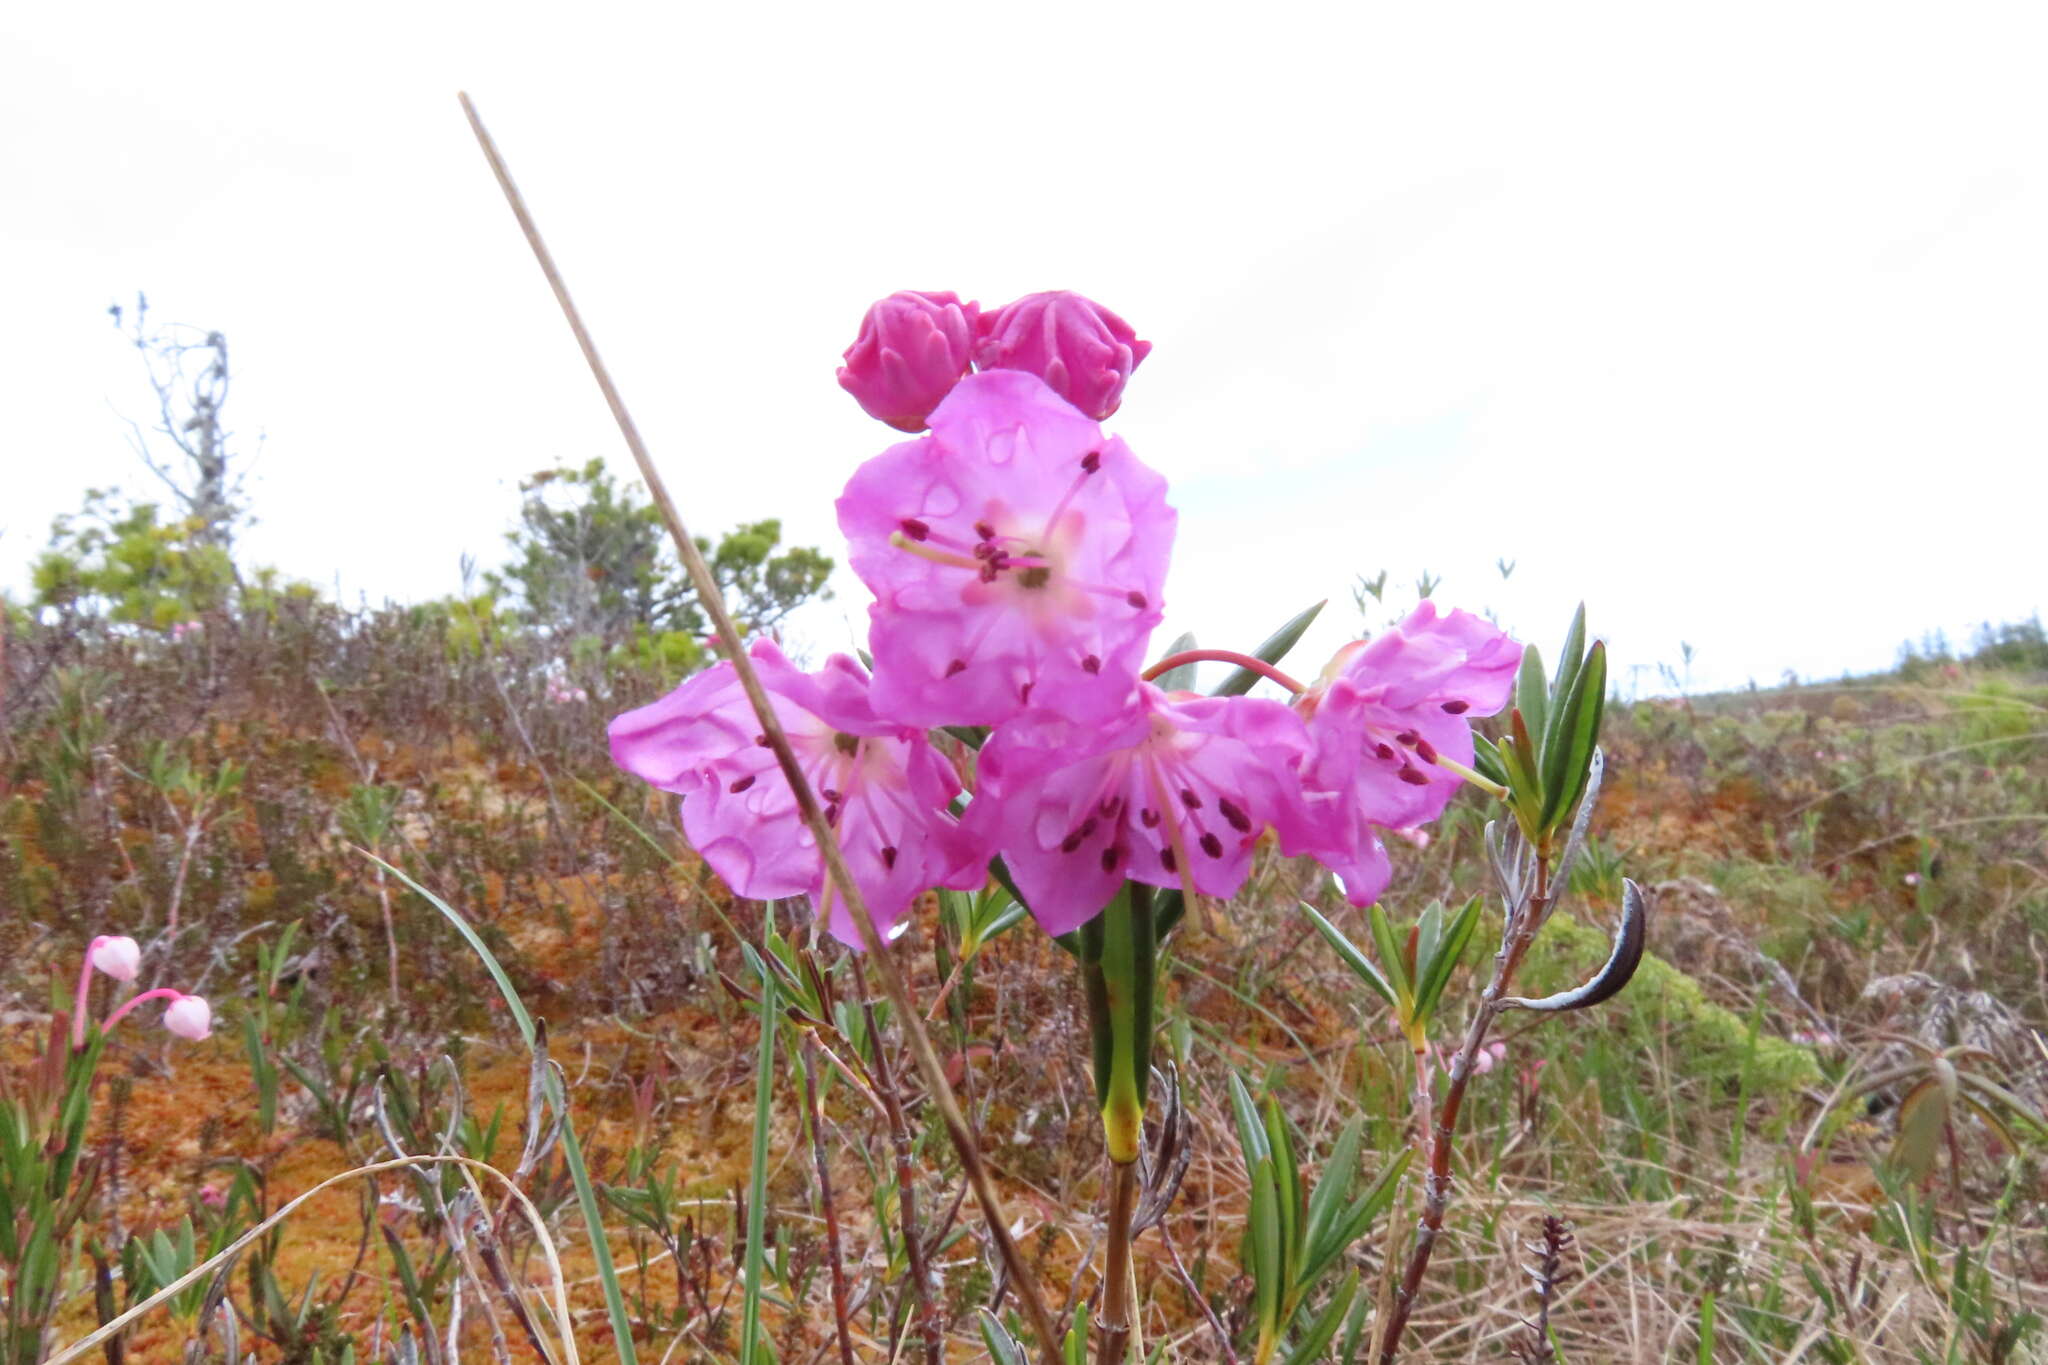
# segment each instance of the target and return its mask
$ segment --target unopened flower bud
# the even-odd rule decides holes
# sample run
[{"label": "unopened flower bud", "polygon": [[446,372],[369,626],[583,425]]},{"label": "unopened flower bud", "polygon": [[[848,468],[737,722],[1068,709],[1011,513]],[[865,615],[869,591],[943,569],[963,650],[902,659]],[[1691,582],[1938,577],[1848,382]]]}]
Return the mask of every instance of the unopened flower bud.
[{"label": "unopened flower bud", "polygon": [[845,363],[837,372],[838,381],[871,416],[905,432],[924,431],[930,413],[968,370],[979,317],[978,303],[963,303],[951,292],[899,291],[869,307],[855,342],[844,352]]},{"label": "unopened flower bud", "polygon": [[210,1035],[212,1018],[210,1006],[204,998],[193,995],[181,995],[166,1008],[163,1018],[164,1026],[174,1035],[192,1041],[203,1040]]},{"label": "unopened flower bud", "polygon": [[118,981],[134,981],[139,973],[140,951],[137,942],[129,936],[102,936],[94,940],[88,952],[92,967]]},{"label": "unopened flower bud", "polygon": [[1117,411],[1126,381],[1151,348],[1120,317],[1084,296],[1067,290],[1029,294],[979,319],[973,362],[979,370],[1016,369],[1034,374],[1079,411],[1099,421]]}]

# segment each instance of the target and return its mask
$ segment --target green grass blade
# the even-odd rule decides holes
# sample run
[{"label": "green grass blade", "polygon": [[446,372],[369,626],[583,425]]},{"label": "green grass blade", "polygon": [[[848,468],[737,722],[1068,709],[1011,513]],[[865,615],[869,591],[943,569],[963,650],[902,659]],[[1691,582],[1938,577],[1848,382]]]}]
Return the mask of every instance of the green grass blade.
[{"label": "green grass blade", "polygon": [[761,983],[759,1060],[756,1079],[748,1196],[740,1365],[756,1365],[760,1350],[762,1280],[769,1129],[772,1118],[771,1104],[775,1043],[779,1020],[777,975],[763,966],[759,972]]},{"label": "green grass blade", "polygon": [[[562,1120],[561,1146],[588,1233],[621,1365],[638,1365],[632,1334],[632,1322],[627,1313],[602,1220],[602,1211],[572,1120],[567,1097],[558,1074],[551,1067],[547,1071],[547,1094]],[[537,1039],[535,1024],[509,977],[472,925],[453,907],[392,864],[364,850],[364,855],[380,865],[439,911],[477,954],[497,985],[530,1051]],[[563,1323],[560,1330],[571,1331],[570,1324]]]}]

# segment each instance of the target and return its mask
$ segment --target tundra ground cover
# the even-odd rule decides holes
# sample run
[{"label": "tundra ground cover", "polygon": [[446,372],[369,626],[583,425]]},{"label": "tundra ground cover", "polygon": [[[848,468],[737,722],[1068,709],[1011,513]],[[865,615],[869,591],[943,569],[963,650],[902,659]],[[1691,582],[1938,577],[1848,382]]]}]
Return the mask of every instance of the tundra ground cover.
[{"label": "tundra ground cover", "polygon": [[[128,1232],[175,1263],[186,1217],[199,1248],[334,1173],[399,1152],[460,1152],[519,1167],[530,1066],[481,963],[435,910],[349,847],[367,846],[466,914],[548,1030],[548,1053],[564,1066],[643,1357],[731,1359],[741,1325],[741,1243],[759,1033],[749,1003],[768,926],[796,942],[798,914],[728,897],[702,874],[660,801],[609,765],[598,727],[664,683],[629,664],[571,666],[514,639],[479,650],[444,614],[285,604],[171,638],[14,628],[8,644],[1,866],[9,1085],[37,1046],[92,934],[122,929],[143,945],[139,984],[178,983],[214,1002],[213,1037],[195,1044],[126,1028],[111,1036],[89,1143],[105,1160],[90,1216],[111,1307],[142,1296],[151,1258],[118,1254]],[[1515,1029],[1471,1090],[1457,1204],[1412,1348],[1433,1359],[1499,1358],[1540,1310],[1520,1265],[1557,1259],[1547,1318],[1560,1359],[2023,1359],[2048,1272],[2039,1138],[1993,1109],[2015,1150],[1966,1105],[1922,1144],[1935,1051],[2039,1106],[2048,903],[2042,659],[2023,627],[1966,659],[1913,659],[1892,678],[1613,708],[1602,835],[1577,872],[1580,923],[1615,913],[1621,858],[1657,902],[1646,977],[1570,1029]],[[1209,1313],[1229,1332],[1253,1312],[1241,1254],[1248,1185],[1228,1092],[1234,1074],[1289,1115],[1304,1169],[1317,1172],[1348,1119],[1360,1119],[1360,1188],[1405,1148],[1407,1044],[1293,909],[1305,875],[1266,849],[1227,913],[1173,937],[1161,1043],[1188,1119],[1186,1179],[1162,1221],[1134,1241],[1141,1340],[1164,1359],[1219,1359]],[[994,1279],[962,1210],[956,1166],[850,958],[788,952],[842,1018],[859,1056],[828,1056],[795,1027],[772,1063],[761,1325],[779,1360],[834,1350],[820,1180],[829,1180],[858,1359],[936,1328],[960,1360],[981,1351],[973,1314]],[[901,954],[1034,1263],[1059,1300],[1098,1292],[1101,1146],[1070,964],[1044,938],[926,907]],[[223,1288],[260,1359],[379,1359],[426,1334],[539,1359],[480,1247],[459,1178],[395,1173],[333,1189],[246,1254]],[[1396,919],[1470,891],[1480,806],[1459,797],[1423,847],[1395,839]],[[605,1358],[607,1324],[559,1148],[535,1158],[524,1180],[565,1258],[584,1358]],[[1561,988],[1596,964],[1606,933],[1554,924],[1529,984]],[[221,1350],[195,1301],[138,1325],[129,1359],[175,1358],[188,1333]],[[91,1254],[68,1263],[57,1341],[73,1339],[100,1314]],[[506,1219],[494,1252],[513,1284],[545,1281],[533,1236]],[[901,1163],[870,1089],[886,1077],[911,1142]],[[904,1205],[915,1204],[931,1311],[912,1293]],[[1346,1256],[1369,1283],[1384,1249],[1385,1220]],[[395,999],[383,949],[387,913],[402,949]],[[1358,913],[1323,895],[1323,911],[1364,941]]]}]

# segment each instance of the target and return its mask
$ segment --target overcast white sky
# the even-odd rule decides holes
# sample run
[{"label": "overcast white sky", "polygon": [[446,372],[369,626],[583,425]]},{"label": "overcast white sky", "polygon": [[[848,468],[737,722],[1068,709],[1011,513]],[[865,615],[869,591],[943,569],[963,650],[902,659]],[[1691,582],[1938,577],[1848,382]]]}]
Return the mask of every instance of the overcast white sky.
[{"label": "overcast white sky", "polygon": [[[993,306],[1032,289],[1079,288],[1123,313],[1155,347],[1110,426],[1172,480],[1181,515],[1166,629],[1243,647],[1314,598],[1334,597],[1316,653],[1341,638],[1355,573],[1441,574],[1440,602],[1490,608],[1550,644],[1582,595],[1624,681],[1693,644],[1700,685],[1885,666],[1903,637],[2041,608],[2048,362],[2048,87],[2038,6],[1287,6],[334,6],[10,4],[0,18],[0,371],[8,420],[0,466],[0,581],[18,588],[51,519],[93,482],[146,487],[116,414],[147,416],[148,390],[104,310],[146,289],[157,317],[225,330],[238,366],[233,425],[266,434],[249,555],[371,600],[453,591],[463,551],[494,560],[524,473],[597,454],[630,464],[460,118],[453,92],[469,88],[505,149],[696,532],[766,515],[839,555],[830,503],[852,466],[893,439],[835,387],[832,370],[869,300],[897,288],[952,289]],[[865,621],[859,584],[803,622],[812,647],[846,648]]]}]

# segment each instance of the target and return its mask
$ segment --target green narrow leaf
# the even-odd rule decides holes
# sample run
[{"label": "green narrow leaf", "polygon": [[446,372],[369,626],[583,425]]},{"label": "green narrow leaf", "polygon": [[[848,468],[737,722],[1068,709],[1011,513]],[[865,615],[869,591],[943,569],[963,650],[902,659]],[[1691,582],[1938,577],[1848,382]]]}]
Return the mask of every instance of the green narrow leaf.
[{"label": "green narrow leaf", "polygon": [[1604,642],[1596,642],[1572,685],[1571,693],[1560,701],[1542,756],[1541,772],[1544,795],[1541,824],[1547,831],[1571,813],[1571,803],[1584,788],[1603,708],[1606,676]]},{"label": "green narrow leaf", "polygon": [[1344,964],[1363,982],[1390,1006],[1396,1005],[1396,993],[1392,985],[1374,964],[1334,925],[1306,902],[1300,902],[1301,908]]},{"label": "green narrow leaf", "polygon": [[1420,978],[1416,990],[1417,1011],[1424,1019],[1432,1013],[1476,929],[1483,906],[1483,897],[1474,897],[1468,901],[1442,933],[1436,948],[1425,967],[1419,969]]},{"label": "green narrow leaf", "polygon": [[1524,647],[1517,678],[1514,696],[1515,707],[1521,712],[1530,733],[1538,737],[1544,733],[1548,712],[1548,690],[1541,654],[1537,647],[1532,644]]},{"label": "green narrow leaf", "polygon": [[985,1306],[978,1309],[977,1327],[995,1365],[1028,1365],[1028,1359],[1023,1349],[991,1311]]},{"label": "green narrow leaf", "polygon": [[1318,1360],[1338,1330],[1351,1306],[1359,1285],[1359,1273],[1355,1270],[1347,1276],[1329,1302],[1303,1333],[1292,1350],[1285,1358],[1285,1365],[1311,1365]]},{"label": "green narrow leaf", "polygon": [[[1327,598],[1300,612],[1280,628],[1253,652],[1253,656],[1268,664],[1277,666],[1293,648],[1327,604]],[[1214,691],[1213,696],[1241,696],[1249,692],[1262,675],[1240,666]]]},{"label": "green narrow leaf", "polygon": [[759,971],[761,986],[760,1030],[749,1175],[740,1360],[751,1363],[758,1358],[761,1344],[761,1306],[769,1132],[772,1121],[771,1103],[776,1035],[779,1031],[780,1013],[777,1003],[778,981],[776,973],[763,967]]},{"label": "green narrow leaf", "polygon": [[1271,1157],[1259,1161],[1253,1173],[1247,1235],[1252,1245],[1249,1259],[1255,1279],[1255,1313],[1261,1327],[1261,1337],[1277,1333],[1282,1282],[1281,1228],[1278,1207],[1278,1191]]},{"label": "green narrow leaf", "polygon": [[1576,609],[1558,658],[1550,692],[1552,698],[1560,697],[1567,692],[1584,659],[1586,630],[1586,606],[1582,601]]},{"label": "green narrow leaf", "polygon": [[[1163,691],[1190,691],[1195,688],[1197,665],[1188,662],[1169,670],[1153,681]],[[1197,648],[1196,638],[1192,632],[1184,632],[1173,640],[1161,657],[1166,658]]]},{"label": "green narrow leaf", "polygon": [[1263,1107],[1263,1119],[1273,1157],[1277,1208],[1279,1216],[1281,1258],[1280,1279],[1284,1293],[1296,1285],[1296,1273],[1302,1260],[1301,1224],[1302,1212],[1300,1170],[1289,1124],[1274,1098],[1268,1094]]},{"label": "green narrow leaf", "polygon": [[1413,986],[1407,970],[1405,947],[1394,932],[1383,906],[1376,902],[1368,910],[1368,920],[1383,970],[1397,994],[1397,1009],[1406,1017],[1412,1017],[1413,999]]},{"label": "green narrow leaf", "polygon": [[1322,1246],[1332,1230],[1332,1223],[1355,1176],[1363,1128],[1363,1117],[1354,1117],[1341,1131],[1322,1167],[1318,1183],[1309,1197],[1303,1225],[1302,1243],[1310,1256]]},{"label": "green narrow leaf", "polygon": [[1233,1073],[1229,1079],[1230,1101],[1248,1177],[1255,1177],[1258,1163],[1271,1157],[1263,1124],[1249,1095],[1238,1076]]},{"label": "green narrow leaf", "polygon": [[1487,737],[1475,732],[1473,736],[1475,750],[1473,766],[1480,774],[1496,784],[1503,786],[1508,785],[1508,773],[1495,742]]}]

